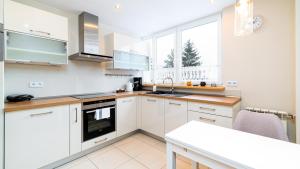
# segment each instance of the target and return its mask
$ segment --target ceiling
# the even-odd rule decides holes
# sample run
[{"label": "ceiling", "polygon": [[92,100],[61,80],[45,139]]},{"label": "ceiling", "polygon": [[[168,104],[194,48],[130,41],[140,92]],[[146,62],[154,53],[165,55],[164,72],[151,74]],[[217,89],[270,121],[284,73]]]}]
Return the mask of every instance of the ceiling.
[{"label": "ceiling", "polygon": [[[79,13],[83,11],[89,12],[98,16],[101,23],[109,25],[116,28],[121,29],[129,33],[139,36],[146,36],[165,29],[190,21],[215,13],[221,10],[225,7],[232,5],[236,0],[214,0],[213,4],[208,0],[37,0],[40,2],[54,7],[60,9],[72,12]],[[115,5],[120,3],[120,8],[116,10]]]}]

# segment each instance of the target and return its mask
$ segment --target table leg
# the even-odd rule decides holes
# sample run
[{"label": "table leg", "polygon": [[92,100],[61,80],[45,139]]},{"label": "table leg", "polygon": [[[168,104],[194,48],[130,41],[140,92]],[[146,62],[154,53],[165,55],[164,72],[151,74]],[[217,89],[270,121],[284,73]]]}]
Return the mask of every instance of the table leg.
[{"label": "table leg", "polygon": [[176,154],[177,153],[173,152],[172,148],[172,144],[168,143],[167,144],[167,169],[176,169]]},{"label": "table leg", "polygon": [[194,161],[192,161],[192,169],[198,169],[198,163]]}]

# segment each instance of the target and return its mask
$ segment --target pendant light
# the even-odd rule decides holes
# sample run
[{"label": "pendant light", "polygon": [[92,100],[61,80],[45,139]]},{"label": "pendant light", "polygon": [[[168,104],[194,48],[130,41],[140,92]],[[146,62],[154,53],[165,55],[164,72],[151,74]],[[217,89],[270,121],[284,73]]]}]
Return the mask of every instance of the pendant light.
[{"label": "pendant light", "polygon": [[234,32],[235,36],[244,36],[253,33],[253,0],[237,0],[236,4],[235,5],[235,15],[234,28]]}]

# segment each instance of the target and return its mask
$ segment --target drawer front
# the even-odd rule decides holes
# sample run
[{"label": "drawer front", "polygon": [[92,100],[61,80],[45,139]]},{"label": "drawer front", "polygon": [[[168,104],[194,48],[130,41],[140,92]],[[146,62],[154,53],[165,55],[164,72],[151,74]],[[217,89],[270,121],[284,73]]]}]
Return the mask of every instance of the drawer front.
[{"label": "drawer front", "polygon": [[233,116],[233,112],[232,107],[221,106],[209,104],[198,103],[188,102],[188,110],[193,111],[207,113],[209,114],[222,116],[227,117],[231,117]]},{"label": "drawer front", "polygon": [[92,148],[96,146],[100,145],[106,142],[115,138],[116,136],[116,132],[112,132],[112,133],[107,134],[94,139],[90,140],[87,141],[82,143],[82,150],[86,150],[90,148]]},{"label": "drawer front", "polygon": [[203,122],[207,123],[212,124],[223,127],[232,128],[232,118],[225,117],[214,115],[204,113],[189,111],[188,114],[188,120],[190,121],[194,120]]}]

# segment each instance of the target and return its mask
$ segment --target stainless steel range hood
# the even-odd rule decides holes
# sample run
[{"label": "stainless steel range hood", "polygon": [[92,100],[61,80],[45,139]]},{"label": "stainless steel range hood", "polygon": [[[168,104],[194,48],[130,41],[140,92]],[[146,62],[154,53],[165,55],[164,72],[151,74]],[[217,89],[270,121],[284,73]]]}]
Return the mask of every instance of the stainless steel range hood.
[{"label": "stainless steel range hood", "polygon": [[86,12],[84,12],[79,15],[79,53],[69,56],[69,59],[74,60],[88,61],[97,62],[103,62],[112,61],[114,57],[110,56],[100,55],[99,42],[99,35],[98,30],[99,32],[98,23],[98,17],[94,15],[90,14]]}]

